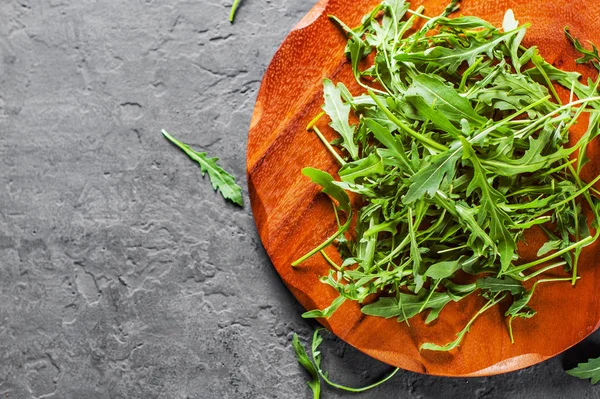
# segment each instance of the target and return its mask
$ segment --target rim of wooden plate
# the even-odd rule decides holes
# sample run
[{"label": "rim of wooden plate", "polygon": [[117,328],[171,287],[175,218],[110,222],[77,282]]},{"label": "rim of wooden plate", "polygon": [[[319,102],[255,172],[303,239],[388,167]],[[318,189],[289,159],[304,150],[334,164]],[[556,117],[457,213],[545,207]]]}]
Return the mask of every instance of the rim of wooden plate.
[{"label": "rim of wooden plate", "polygon": [[[300,172],[301,167],[312,166],[336,173],[336,165],[315,136],[305,131],[306,124],[317,114],[322,103],[322,78],[345,81],[352,90],[357,90],[343,52],[346,39],[326,16],[331,13],[352,24],[380,1],[320,0],[288,35],[274,56],[263,78],[251,123],[248,142],[247,173],[252,209],[261,240],[275,268],[290,291],[307,310],[326,307],[337,295],[332,288],[318,281],[319,276],[325,275],[329,267],[320,255],[314,256],[297,268],[291,268],[291,262],[322,241],[336,229],[330,203]],[[341,339],[364,353],[393,366],[424,374],[459,377],[487,376],[518,370],[541,362],[560,353],[581,341],[600,326],[600,294],[595,293],[594,284],[600,277],[598,253],[600,248],[597,242],[584,250],[581,259],[581,279],[575,288],[566,285],[540,286],[531,304],[539,313],[530,320],[516,320],[514,324],[516,344],[510,343],[503,314],[504,305],[490,310],[475,323],[459,348],[449,352],[418,352],[418,346],[427,341],[442,343],[450,342],[482,303],[480,297],[449,304],[437,321],[427,327],[419,316],[411,320],[411,327],[395,321],[362,315],[357,304],[346,302],[329,320],[318,320]],[[577,70],[587,76],[593,75],[591,69],[575,65],[576,52],[563,41],[561,24],[569,21],[574,35],[600,43],[600,34],[585,28],[590,18],[600,12],[600,5],[590,5],[582,0],[570,2],[572,9],[585,6],[578,14],[565,12],[567,5],[503,0],[479,3],[465,0],[460,8],[464,15],[476,15],[479,7],[491,22],[499,26],[505,9],[513,8],[518,19],[544,21],[551,26],[532,25],[524,43],[532,45],[539,41],[540,50],[547,60],[569,70]],[[544,239],[533,233],[519,248],[525,258],[532,255]],[[445,7],[446,1],[412,1],[412,7],[424,3],[430,15],[436,15]],[[594,161],[587,169],[583,177],[600,174],[600,162]],[[591,159],[600,159],[600,145],[592,145],[589,150]],[[339,258],[337,252],[329,248],[328,255]],[[567,14],[563,21],[555,17]],[[560,96],[569,96],[564,90]]]}]

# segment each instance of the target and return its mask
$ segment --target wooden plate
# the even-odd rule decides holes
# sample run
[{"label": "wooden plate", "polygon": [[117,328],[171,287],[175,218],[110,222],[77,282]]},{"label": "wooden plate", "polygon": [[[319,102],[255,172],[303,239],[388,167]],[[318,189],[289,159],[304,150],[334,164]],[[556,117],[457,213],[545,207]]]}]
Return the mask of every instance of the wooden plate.
[{"label": "wooden plate", "polygon": [[[250,129],[247,158],[247,170],[252,208],[261,239],[276,269],[287,286],[306,309],[324,308],[337,296],[333,289],[319,282],[318,277],[327,274],[328,266],[320,255],[314,256],[295,270],[289,264],[321,242],[337,229],[329,200],[300,173],[301,167],[310,166],[336,173],[336,164],[314,134],[305,131],[305,126],[320,110],[322,103],[322,81],[324,77],[347,84],[354,92],[358,91],[343,53],[346,38],[326,17],[333,13],[351,26],[357,25],[364,14],[380,0],[321,0],[287,37],[274,57],[265,75],[258,97]],[[446,343],[450,341],[482,304],[480,297],[449,304],[436,322],[428,326],[418,317],[411,319],[411,327],[396,321],[361,315],[358,305],[346,302],[330,319],[320,321],[339,337],[363,352],[392,365],[416,372],[448,376],[484,376],[520,369],[548,359],[577,343],[597,329],[600,323],[600,289],[595,287],[600,275],[598,244],[584,249],[580,264],[581,279],[575,288],[562,282],[539,287],[531,305],[539,312],[533,319],[514,321],[515,345],[510,343],[502,308],[497,307],[489,311],[475,323],[459,348],[448,353],[417,351],[422,342]],[[500,27],[505,10],[511,7],[520,23],[531,22],[525,41],[526,46],[536,45],[550,63],[567,70],[577,70],[586,76],[594,76],[591,68],[576,66],[574,61],[578,56],[563,34],[564,25],[568,25],[575,36],[600,44],[600,29],[596,19],[600,12],[600,3],[595,1],[499,0],[494,1],[464,0],[459,13],[480,16]],[[438,15],[448,1],[412,1],[412,9],[424,3],[427,15]],[[541,238],[533,235],[520,248],[525,254],[540,244]],[[592,162],[585,172],[588,176],[600,173],[600,162]],[[598,159],[599,147],[590,148],[591,159]],[[333,247],[327,252],[336,257]]]}]

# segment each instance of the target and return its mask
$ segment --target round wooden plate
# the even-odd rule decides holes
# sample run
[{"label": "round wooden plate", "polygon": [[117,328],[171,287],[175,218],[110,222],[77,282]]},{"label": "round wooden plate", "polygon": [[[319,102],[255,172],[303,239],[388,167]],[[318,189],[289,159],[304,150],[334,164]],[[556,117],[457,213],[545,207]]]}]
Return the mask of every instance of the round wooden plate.
[{"label": "round wooden plate", "polygon": [[[346,38],[327,18],[328,14],[336,15],[350,26],[356,26],[364,14],[377,4],[380,0],[321,0],[287,37],[274,57],[266,73],[259,93],[250,128],[247,158],[247,171],[252,208],[262,242],[274,265],[286,285],[306,309],[325,308],[337,295],[332,288],[319,282],[318,278],[327,273],[328,265],[320,255],[314,256],[293,270],[290,263],[317,245],[337,229],[330,202],[300,171],[305,166],[320,168],[334,174],[337,169],[334,159],[329,155],[315,135],[306,131],[305,126],[320,110],[322,103],[322,81],[324,77],[344,82],[355,94],[358,90],[343,52]],[[449,304],[436,322],[426,326],[420,317],[412,318],[410,327],[395,320],[364,316],[356,304],[347,302],[328,320],[319,320],[336,335],[361,351],[388,364],[421,373],[449,376],[486,376],[520,369],[547,359],[578,343],[600,326],[600,290],[595,287],[600,278],[600,246],[595,244],[584,250],[580,263],[580,280],[575,288],[565,283],[540,285],[531,305],[539,313],[531,319],[514,321],[516,344],[511,344],[502,307],[496,307],[477,320],[459,348],[447,353],[423,351],[417,349],[424,342],[446,343],[452,340],[482,304],[480,297]],[[590,68],[576,65],[574,61],[579,56],[564,36],[563,29],[568,24],[574,36],[600,44],[600,29],[596,19],[600,12],[600,3],[587,1],[507,0],[486,1],[464,0],[459,14],[480,16],[500,27],[506,9],[513,8],[517,21],[531,23],[524,44],[538,46],[542,54],[550,63],[567,70],[577,70],[586,76],[596,76]],[[438,15],[448,1],[412,1],[412,9],[423,3],[427,15]],[[542,238],[532,233],[526,243],[520,243],[520,251],[526,258],[540,245]],[[588,176],[600,173],[600,162],[592,162],[586,170]],[[590,158],[598,160],[600,153],[598,145],[590,149]],[[340,257],[329,247],[328,254]]]}]

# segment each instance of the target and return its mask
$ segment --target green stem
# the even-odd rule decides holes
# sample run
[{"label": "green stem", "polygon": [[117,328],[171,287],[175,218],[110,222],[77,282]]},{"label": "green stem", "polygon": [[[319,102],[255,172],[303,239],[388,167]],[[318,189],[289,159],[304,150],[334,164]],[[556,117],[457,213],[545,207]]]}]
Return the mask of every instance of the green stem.
[{"label": "green stem", "polygon": [[[531,289],[531,293],[532,297],[538,284],[543,283],[550,282],[554,282],[569,281],[572,279],[569,277],[567,278],[561,278],[541,279],[539,280],[535,283],[534,284]],[[515,343],[514,339],[512,326],[512,322],[515,317],[516,316],[511,316],[509,319],[508,325],[511,342],[513,344]]]},{"label": "green stem", "polygon": [[292,263],[291,266],[294,267],[298,266],[301,263],[332,243],[336,238],[347,230],[352,220],[352,213],[350,213],[347,218],[346,223],[342,227],[338,229],[338,231],[331,236],[321,244],[313,249],[303,256]]},{"label": "green stem", "polygon": [[341,267],[334,262],[325,252],[324,250],[320,250],[321,255],[322,255],[329,264],[336,269],[336,270],[341,271]]},{"label": "green stem", "polygon": [[229,21],[232,23],[233,23],[238,6],[239,6],[240,0],[234,0],[229,17]]},{"label": "green stem", "polygon": [[557,267],[563,266],[568,262],[562,261],[550,265],[543,268],[523,278],[522,281],[527,281],[531,279],[548,271]]},{"label": "green stem", "polygon": [[[519,273],[532,267],[546,262],[555,258],[565,253],[590,243],[594,241],[597,238],[593,236],[589,236],[575,243],[552,254],[540,259],[522,265],[512,269],[510,272],[511,274],[515,273]],[[508,274],[506,273],[501,273],[501,275]],[[597,230],[600,231],[600,229]]]},{"label": "green stem", "polygon": [[535,55],[531,60],[535,67],[540,73],[544,79],[547,85],[550,89],[555,99],[559,105],[563,105],[563,104],[551,81],[545,71],[539,64],[536,60],[536,59]]},{"label": "green stem", "polygon": [[[401,369],[397,368],[387,376],[381,380],[368,386],[359,388],[355,388],[346,386],[332,382],[328,377],[321,369],[319,360],[316,368],[321,378],[329,385],[335,388],[355,393],[365,392],[366,391],[374,388],[386,382],[394,376],[394,375]],[[318,335],[324,328],[317,328],[313,334],[312,342],[314,343],[318,339]],[[315,354],[314,345],[311,348],[311,354],[314,359],[321,354]]]},{"label": "green stem", "polygon": [[390,379],[401,369],[395,368],[393,372],[392,372],[387,376],[381,380],[368,386],[359,388],[355,388],[342,385],[333,382],[329,380],[327,376],[319,369],[319,374],[324,381],[329,385],[338,389],[344,390],[350,392],[357,393],[364,392],[368,390],[372,389],[386,382]]},{"label": "green stem", "polygon": [[549,211],[557,208],[567,203],[581,195],[585,193],[596,183],[600,180],[600,175],[597,175],[591,182],[565,199],[553,204],[547,208],[543,212],[536,214],[533,218],[542,216]]},{"label": "green stem", "polygon": [[306,130],[308,131],[312,130],[313,127],[326,113],[323,111],[320,113],[307,124]]},{"label": "green stem", "polygon": [[483,59],[483,57],[479,57],[464,73],[461,80],[458,90],[458,91],[463,92],[466,84],[466,82],[475,69],[482,63]]},{"label": "green stem", "polygon": [[313,126],[312,129],[316,134],[328,150],[336,159],[340,165],[344,166],[346,163],[326,139],[320,131],[316,126]]},{"label": "green stem", "polygon": [[[540,118],[530,125],[520,130],[514,134],[514,138],[521,138],[520,136],[528,131],[533,128],[537,127],[540,123],[545,121],[555,115],[567,109],[571,108],[576,105],[585,104],[583,103],[591,102],[600,101],[600,95],[595,97],[591,97],[583,100],[579,100],[571,102],[560,107],[554,110]],[[550,97],[548,96],[544,98],[547,100]]]}]

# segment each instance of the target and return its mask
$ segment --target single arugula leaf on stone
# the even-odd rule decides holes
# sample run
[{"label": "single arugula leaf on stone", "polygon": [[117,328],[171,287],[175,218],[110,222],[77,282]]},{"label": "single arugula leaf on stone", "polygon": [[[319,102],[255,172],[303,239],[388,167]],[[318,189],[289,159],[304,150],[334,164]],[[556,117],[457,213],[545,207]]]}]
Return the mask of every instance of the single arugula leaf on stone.
[{"label": "single arugula leaf on stone", "polygon": [[162,132],[163,136],[187,154],[191,159],[197,162],[200,166],[203,177],[207,172],[214,190],[220,192],[224,198],[240,206],[243,206],[242,189],[236,182],[235,177],[224,170],[217,164],[218,157],[208,158],[206,152],[197,152],[191,149],[188,145],[183,143],[176,139],[163,129]]},{"label": "single arugula leaf on stone", "polygon": [[573,369],[567,371],[567,374],[582,379],[590,379],[592,384],[597,384],[600,380],[600,358],[595,358],[587,361],[588,362],[578,364],[578,366]]},{"label": "single arugula leaf on stone", "polygon": [[309,373],[312,378],[307,383],[313,392],[313,399],[320,399],[320,379],[330,386],[344,391],[356,393],[364,392],[374,388],[384,383],[393,377],[400,369],[396,368],[384,378],[370,385],[358,388],[350,387],[331,381],[327,372],[323,371],[321,367],[321,361],[322,355],[319,348],[323,341],[321,333],[325,328],[316,328],[312,337],[312,342],[310,348],[313,360],[309,358],[304,347],[299,341],[296,334],[293,335],[292,345],[298,361]]},{"label": "single arugula leaf on stone", "polygon": [[300,342],[296,334],[293,334],[292,344],[298,363],[304,367],[306,371],[310,374],[311,380],[307,381],[307,384],[311,389],[313,393],[313,399],[320,399],[320,382],[319,375],[315,366],[308,356],[304,347]]}]

